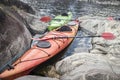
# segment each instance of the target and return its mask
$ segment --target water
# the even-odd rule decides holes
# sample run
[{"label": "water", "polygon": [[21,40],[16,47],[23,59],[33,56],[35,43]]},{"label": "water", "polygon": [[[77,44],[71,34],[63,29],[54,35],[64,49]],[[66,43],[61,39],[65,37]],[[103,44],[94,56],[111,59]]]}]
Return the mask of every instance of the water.
[{"label": "water", "polygon": [[[93,16],[109,17],[110,16],[118,17],[120,16],[119,12],[120,14],[120,2],[117,0],[112,1],[114,0],[20,0],[23,1],[33,7],[33,9],[35,9],[37,17],[38,16],[47,16],[54,17],[56,15],[66,12],[71,11],[73,14],[73,18],[74,18],[86,15]],[[83,39],[77,38],[77,40],[76,38],[68,49],[66,53],[67,53],[64,57],[68,56],[74,53],[85,52],[89,52],[89,51],[92,47],[91,42],[91,38],[81,38]],[[81,31],[78,31],[77,37],[78,36],[83,36],[88,35]]]},{"label": "water", "polygon": [[[89,52],[90,49],[92,49],[92,43],[91,45],[92,38],[75,38],[71,44],[68,48],[68,49],[63,57],[63,58],[71,55],[71,54],[83,52]],[[78,31],[77,35],[75,36],[86,36],[89,34],[86,34],[82,31]]]},{"label": "water", "polygon": [[120,3],[116,0],[116,1],[114,0],[114,3],[112,0],[110,3],[110,0],[106,0],[99,2],[98,1],[100,0],[22,0],[20,1],[24,1],[24,2],[29,4],[31,6],[36,10],[36,15],[41,16],[49,15],[50,16],[54,16],[61,13],[71,11],[74,15],[74,17],[77,16],[89,15],[94,16],[106,16],[104,17],[109,16],[120,16],[120,7],[119,9],[120,5],[120,4],[117,3]]}]

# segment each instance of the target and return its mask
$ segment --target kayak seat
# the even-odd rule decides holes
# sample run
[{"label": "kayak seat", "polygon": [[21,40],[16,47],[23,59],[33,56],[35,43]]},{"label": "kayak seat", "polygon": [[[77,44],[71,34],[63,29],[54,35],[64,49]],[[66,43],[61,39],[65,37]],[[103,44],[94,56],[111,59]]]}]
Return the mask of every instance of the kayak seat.
[{"label": "kayak seat", "polygon": [[51,47],[51,46],[50,42],[46,41],[39,41],[36,45],[37,47],[42,48],[47,48]]},{"label": "kayak seat", "polygon": [[56,30],[57,31],[61,31],[59,32],[68,31],[72,31],[72,29],[68,26],[63,26]]},{"label": "kayak seat", "polygon": [[63,13],[60,15],[64,16],[68,16],[68,14],[67,13]]}]

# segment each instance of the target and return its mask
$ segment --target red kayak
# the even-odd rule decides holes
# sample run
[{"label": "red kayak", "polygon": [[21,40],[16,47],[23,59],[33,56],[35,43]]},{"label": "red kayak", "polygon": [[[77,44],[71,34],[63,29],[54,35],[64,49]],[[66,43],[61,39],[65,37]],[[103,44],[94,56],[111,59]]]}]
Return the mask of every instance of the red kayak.
[{"label": "red kayak", "polygon": [[73,38],[68,38],[71,36],[75,36],[78,30],[79,24],[79,22],[77,21],[73,21],[68,25],[64,26],[52,31],[48,32],[45,36],[41,38],[37,38],[37,43],[32,46],[29,50],[25,52],[23,56],[18,59],[12,66],[14,67],[14,69],[8,70],[6,70],[0,74],[0,77],[1,79],[12,80],[16,78],[24,75],[27,74],[38,65],[39,65],[44,62],[51,58],[57,54],[64,49],[72,42]]}]

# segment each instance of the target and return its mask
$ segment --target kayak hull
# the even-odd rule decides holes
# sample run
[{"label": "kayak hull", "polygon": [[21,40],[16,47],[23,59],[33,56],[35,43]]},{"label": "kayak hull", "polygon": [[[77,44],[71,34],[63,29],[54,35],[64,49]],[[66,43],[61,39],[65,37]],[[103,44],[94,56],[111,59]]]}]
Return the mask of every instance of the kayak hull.
[{"label": "kayak hull", "polygon": [[50,43],[52,45],[48,48],[40,48],[36,45],[35,45],[29,49],[29,50],[25,52],[23,56],[18,59],[12,66],[15,68],[10,70],[5,70],[4,72],[0,74],[0,78],[5,79],[7,78],[7,80],[11,80],[22,75],[22,76],[29,73],[32,69],[46,61],[54,56],[64,49],[72,42],[73,38],[68,38],[52,39],[48,39],[52,37],[70,36],[75,36],[77,32],[79,24],[79,23],[75,21],[74,20],[75,24],[74,26],[69,26],[71,30],[72,31],[58,31],[54,30],[49,32],[48,34],[41,38],[41,40],[44,40]]}]

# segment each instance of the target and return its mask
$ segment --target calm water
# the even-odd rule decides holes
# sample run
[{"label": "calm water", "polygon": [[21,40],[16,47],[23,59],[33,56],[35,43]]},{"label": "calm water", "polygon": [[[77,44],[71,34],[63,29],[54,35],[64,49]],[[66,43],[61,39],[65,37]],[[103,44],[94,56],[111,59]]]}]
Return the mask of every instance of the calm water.
[{"label": "calm water", "polygon": [[[70,11],[72,12],[74,17],[72,18],[75,18],[79,16],[89,15],[92,16],[99,16],[106,17],[113,16],[117,17],[120,16],[120,5],[118,3],[120,2],[113,2],[112,0],[111,1],[111,3],[110,0],[101,0],[102,2],[102,4],[98,4],[98,1],[97,3],[95,2],[91,2],[88,0],[20,0],[23,1],[26,3],[27,3],[35,9],[37,17],[38,16],[47,16],[54,17],[56,15],[61,14],[61,13]],[[91,42],[91,38],[84,38],[80,39],[78,38],[77,40],[76,38],[68,49],[66,53],[68,53],[64,56],[67,56],[71,54],[69,53],[77,53],[81,51],[81,52],[83,51],[87,51],[88,53],[88,50],[92,48]],[[83,31],[78,31],[78,36],[82,36],[87,35],[82,32]],[[109,1],[109,2],[106,3],[105,1]],[[99,0],[95,0],[93,1],[97,1]],[[109,5],[112,4],[113,4],[114,3],[114,5]]]}]

